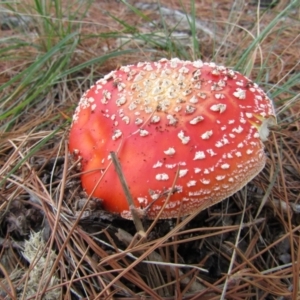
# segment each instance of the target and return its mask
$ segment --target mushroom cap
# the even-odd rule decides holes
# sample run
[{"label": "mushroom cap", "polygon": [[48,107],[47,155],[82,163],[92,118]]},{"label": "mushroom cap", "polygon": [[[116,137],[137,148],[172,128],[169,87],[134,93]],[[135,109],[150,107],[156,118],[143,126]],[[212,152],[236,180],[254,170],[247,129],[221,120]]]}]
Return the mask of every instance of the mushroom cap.
[{"label": "mushroom cap", "polygon": [[[101,199],[105,210],[120,214],[125,218],[131,219],[130,210],[114,167],[110,158],[110,151],[116,151],[137,210],[141,209],[147,218],[154,219],[162,207],[173,186],[172,195],[159,218],[169,218],[191,214],[201,205],[208,207],[230,196],[243,187],[263,169],[266,160],[262,140],[266,140],[268,133],[267,124],[276,122],[275,111],[272,102],[258,85],[236,71],[211,63],[183,61],[176,58],[171,60],[163,59],[157,62],[145,62],[122,67],[108,74],[84,93],[74,114],[69,139],[69,150],[76,158],[81,157],[82,174],[81,179],[83,187],[88,194]],[[173,185],[178,170],[178,178]]]}]

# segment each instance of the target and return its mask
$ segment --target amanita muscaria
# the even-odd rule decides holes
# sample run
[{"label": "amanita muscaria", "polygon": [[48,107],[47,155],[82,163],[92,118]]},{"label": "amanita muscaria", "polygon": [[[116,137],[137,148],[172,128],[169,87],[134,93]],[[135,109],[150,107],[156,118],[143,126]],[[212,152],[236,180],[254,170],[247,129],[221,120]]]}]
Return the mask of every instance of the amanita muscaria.
[{"label": "amanita muscaria", "polygon": [[268,134],[268,125],[276,122],[275,112],[272,102],[258,85],[236,71],[211,63],[183,61],[176,59],[162,59],[157,62],[146,62],[125,66],[113,71],[98,81],[83,95],[73,117],[69,140],[69,151],[77,158],[81,157],[82,185],[87,194],[102,199],[104,209],[127,218],[131,218],[129,207],[110,157],[110,152],[115,150],[120,161],[128,186],[137,208],[143,211],[147,218],[152,219],[158,214],[172,187],[178,170],[179,174],[171,197],[160,217],[169,218],[191,214],[203,203],[208,207],[230,196],[245,185],[263,169],[266,160],[262,141],[266,141]]}]

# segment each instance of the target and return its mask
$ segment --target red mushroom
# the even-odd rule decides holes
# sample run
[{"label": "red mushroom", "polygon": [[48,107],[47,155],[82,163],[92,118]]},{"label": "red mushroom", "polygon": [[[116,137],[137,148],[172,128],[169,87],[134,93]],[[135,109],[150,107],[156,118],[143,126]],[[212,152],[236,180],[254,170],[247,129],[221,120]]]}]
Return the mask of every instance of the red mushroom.
[{"label": "red mushroom", "polygon": [[230,196],[239,190],[261,171],[265,164],[264,142],[268,135],[268,125],[276,122],[275,113],[272,102],[257,85],[241,74],[225,67],[210,63],[184,61],[177,59],[162,59],[157,62],[146,62],[135,65],[124,66],[101,79],[83,95],[75,112],[69,138],[69,150],[76,158],[81,157],[82,174],[81,178],[83,187],[88,194],[103,200],[104,209],[130,219],[130,211],[121,186],[110,158],[110,151],[116,151],[129,188],[137,208],[142,210],[149,219],[155,218],[166,200],[179,167],[179,175],[171,197],[160,217],[169,218],[191,214],[201,204],[206,203],[208,207]]}]

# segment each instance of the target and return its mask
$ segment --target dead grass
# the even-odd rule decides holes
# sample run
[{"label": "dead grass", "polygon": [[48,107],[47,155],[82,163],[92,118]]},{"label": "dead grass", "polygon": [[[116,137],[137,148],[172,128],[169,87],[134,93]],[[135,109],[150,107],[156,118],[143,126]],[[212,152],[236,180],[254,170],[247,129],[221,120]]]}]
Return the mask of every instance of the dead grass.
[{"label": "dead grass", "polygon": [[[299,267],[300,253],[300,192],[300,124],[299,45],[300,41],[299,6],[294,8],[253,48],[251,59],[239,60],[255,37],[261,33],[288,4],[288,0],[282,0],[271,10],[258,12],[257,6],[238,1],[232,10],[233,1],[196,1],[195,10],[200,17],[196,36],[200,47],[196,48],[191,33],[173,14],[162,18],[155,7],[157,1],[147,1],[148,6],[137,0],[128,2],[139,7],[140,14],[132,11],[121,1],[93,1],[83,19],[68,20],[64,14],[60,25],[73,26],[78,33],[78,40],[66,68],[61,70],[50,85],[25,105],[23,101],[30,97],[36,85],[30,80],[24,85],[21,78],[0,90],[1,103],[0,189],[0,299],[7,299],[176,299],[300,299]],[[253,78],[272,95],[278,112],[278,126],[274,128],[266,145],[268,158],[266,167],[247,187],[222,203],[183,219],[151,222],[143,219],[146,236],[137,235],[133,223],[99,210],[99,203],[92,198],[88,201],[80,186],[75,162],[70,161],[67,148],[68,124],[82,92],[96,79],[121,65],[165,57],[198,58],[200,52],[204,61],[213,60],[239,69]],[[0,31],[0,36],[7,59],[0,64],[0,85],[4,84],[31,66],[36,59],[49,51],[60,39],[60,35],[49,37],[36,13],[31,0],[26,0],[16,7],[22,15],[32,17],[24,30],[18,26]],[[177,10],[182,13],[193,11],[189,0],[162,0],[159,7]],[[32,232],[42,232],[42,239],[29,240],[36,252],[31,259],[25,258],[24,251]],[[59,51],[42,66],[42,72],[46,72],[60,56]],[[108,56],[101,63],[74,68],[90,60]],[[11,47],[11,36],[21,44],[28,43],[23,47]],[[16,103],[23,104],[18,111],[11,111]],[[32,284],[35,272],[39,272],[36,284]],[[78,2],[67,9],[76,11]],[[59,18],[53,10],[49,18]],[[120,51],[116,56],[110,56],[114,51]]]}]

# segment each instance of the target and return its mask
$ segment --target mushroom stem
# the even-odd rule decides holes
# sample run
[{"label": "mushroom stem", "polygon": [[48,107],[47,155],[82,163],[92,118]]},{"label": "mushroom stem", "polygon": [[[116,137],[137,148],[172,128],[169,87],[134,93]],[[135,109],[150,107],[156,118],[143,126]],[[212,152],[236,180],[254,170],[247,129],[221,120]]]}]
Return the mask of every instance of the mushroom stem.
[{"label": "mushroom stem", "polygon": [[121,184],[127,201],[130,209],[135,226],[137,231],[140,236],[145,237],[146,234],[142,223],[137,212],[137,208],[136,208],[132,197],[130,192],[124,175],[122,169],[121,165],[117,156],[115,152],[111,151],[110,153],[112,161],[116,171]]}]

